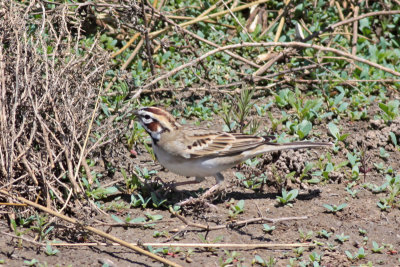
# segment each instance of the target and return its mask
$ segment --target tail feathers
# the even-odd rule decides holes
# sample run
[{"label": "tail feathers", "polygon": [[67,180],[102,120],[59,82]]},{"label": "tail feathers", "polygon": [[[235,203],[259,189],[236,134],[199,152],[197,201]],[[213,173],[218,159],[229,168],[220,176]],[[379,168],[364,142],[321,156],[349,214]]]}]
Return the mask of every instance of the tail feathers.
[{"label": "tail feathers", "polygon": [[325,147],[332,147],[333,145],[332,143],[326,142],[317,142],[305,141],[303,142],[295,142],[279,144],[277,143],[266,143],[266,144],[259,147],[254,151],[252,151],[257,153],[255,154],[261,154],[269,152],[279,151],[286,150],[291,150],[312,148]]}]

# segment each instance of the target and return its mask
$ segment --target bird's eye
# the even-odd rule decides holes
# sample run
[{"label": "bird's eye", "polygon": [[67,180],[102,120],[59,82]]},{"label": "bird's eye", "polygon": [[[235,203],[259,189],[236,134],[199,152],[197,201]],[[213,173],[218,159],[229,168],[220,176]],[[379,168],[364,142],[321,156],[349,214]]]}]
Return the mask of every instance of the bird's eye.
[{"label": "bird's eye", "polygon": [[146,115],[143,117],[147,120],[149,120],[151,118],[150,115]]}]

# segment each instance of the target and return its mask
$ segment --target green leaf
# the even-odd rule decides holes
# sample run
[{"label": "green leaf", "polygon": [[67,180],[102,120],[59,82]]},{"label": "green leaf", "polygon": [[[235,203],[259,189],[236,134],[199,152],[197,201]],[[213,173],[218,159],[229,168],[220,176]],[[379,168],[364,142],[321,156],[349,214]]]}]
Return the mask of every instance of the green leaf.
[{"label": "green leaf", "polygon": [[331,121],[328,125],[328,128],[332,136],[336,138],[337,140],[340,134],[339,128],[332,122]]},{"label": "green leaf", "polygon": [[115,215],[111,214],[112,219],[113,219],[118,223],[124,224],[125,222]]},{"label": "green leaf", "polygon": [[392,132],[390,132],[389,135],[391,139],[391,141],[395,146],[396,148],[398,144],[397,141],[396,135]]},{"label": "green leaf", "polygon": [[298,130],[297,134],[298,134],[300,139],[304,139],[310,132],[312,129],[312,123],[306,120],[303,120],[298,126]]}]

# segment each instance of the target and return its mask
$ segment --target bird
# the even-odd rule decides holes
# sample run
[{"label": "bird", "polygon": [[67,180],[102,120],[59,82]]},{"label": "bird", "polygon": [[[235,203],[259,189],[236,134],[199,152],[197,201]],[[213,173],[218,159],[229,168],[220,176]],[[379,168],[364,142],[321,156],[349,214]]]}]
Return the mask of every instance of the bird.
[{"label": "bird", "polygon": [[[296,149],[327,147],[334,145],[329,142],[321,142],[303,141],[283,143],[279,143],[273,142],[275,137],[269,136],[261,136],[249,135],[241,133],[232,133],[194,126],[184,125],[179,124],[171,114],[162,108],[154,107],[143,107],[133,112],[137,119],[144,129],[150,135],[152,142],[152,147],[155,155],[160,164],[170,171],[181,176],[191,177],[195,177],[195,181],[188,181],[174,184],[178,185],[198,183],[204,181],[205,177],[213,176],[216,180],[216,184],[207,190],[199,199],[206,199],[213,195],[219,189],[224,177],[221,172],[249,159],[268,152]],[[177,203],[182,206],[193,203],[195,203],[192,198]]]}]

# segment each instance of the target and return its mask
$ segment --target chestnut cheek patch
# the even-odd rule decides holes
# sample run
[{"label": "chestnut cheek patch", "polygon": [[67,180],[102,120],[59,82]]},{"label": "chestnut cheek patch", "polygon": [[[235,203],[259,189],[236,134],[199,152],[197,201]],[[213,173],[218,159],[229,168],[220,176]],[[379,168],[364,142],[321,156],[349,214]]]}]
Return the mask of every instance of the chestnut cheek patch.
[{"label": "chestnut cheek patch", "polygon": [[152,122],[146,125],[149,130],[153,132],[158,132],[159,128],[159,123],[157,122]]}]

